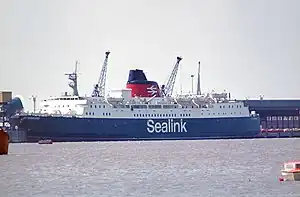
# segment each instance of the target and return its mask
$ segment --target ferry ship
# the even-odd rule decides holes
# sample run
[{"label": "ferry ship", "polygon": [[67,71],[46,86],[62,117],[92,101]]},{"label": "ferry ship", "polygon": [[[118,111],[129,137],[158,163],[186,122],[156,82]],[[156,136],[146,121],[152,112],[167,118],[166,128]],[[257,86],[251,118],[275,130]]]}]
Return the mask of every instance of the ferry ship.
[{"label": "ferry ship", "polygon": [[101,74],[98,82],[94,87],[92,95],[83,97],[79,95],[77,87],[77,75],[76,68],[74,73],[68,74],[71,81],[69,85],[73,90],[73,94],[68,94],[58,97],[52,97],[42,102],[42,107],[40,111],[36,113],[21,113],[13,117],[18,128],[27,132],[27,141],[32,142],[36,142],[42,139],[50,139],[53,141],[100,141],[123,140],[170,140],[193,139],[212,139],[235,138],[252,138],[259,134],[260,130],[260,122],[259,115],[254,113],[250,113],[248,107],[241,101],[232,101],[227,93],[201,94],[200,87],[200,61],[199,64],[197,94],[172,96],[173,90],[180,62],[182,58],[178,57],[172,72],[165,85],[159,86],[157,82],[148,80],[143,70],[130,70],[127,83],[126,88],[105,93],[105,86],[108,57],[111,52],[106,52],[104,63],[102,67]]}]

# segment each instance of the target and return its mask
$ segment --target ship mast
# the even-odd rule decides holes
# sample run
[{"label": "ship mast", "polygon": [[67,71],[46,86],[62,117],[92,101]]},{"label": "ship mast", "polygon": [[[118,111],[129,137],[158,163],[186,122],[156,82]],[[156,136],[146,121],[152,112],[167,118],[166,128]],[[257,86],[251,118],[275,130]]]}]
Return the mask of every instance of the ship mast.
[{"label": "ship mast", "polygon": [[176,78],[178,72],[179,66],[179,64],[182,59],[182,57],[177,57],[177,59],[176,63],[168,80],[166,85],[162,85],[161,90],[162,88],[162,92],[164,96],[172,96],[173,90],[175,84]]},{"label": "ship mast", "polygon": [[76,61],[75,66],[75,71],[72,73],[68,73],[64,75],[68,75],[68,79],[70,80],[69,85],[68,83],[69,87],[73,90],[73,96],[79,96],[78,90],[77,79],[78,76],[77,69],[79,63],[80,62]]},{"label": "ship mast", "polygon": [[100,76],[98,82],[94,87],[94,89],[92,93],[92,97],[105,97],[105,87],[106,79],[107,69],[108,57],[110,53],[108,50],[105,54],[105,58],[101,71]]},{"label": "ship mast", "polygon": [[201,95],[201,88],[200,84],[201,80],[200,79],[200,60],[198,63],[198,71],[197,75],[198,73],[197,84],[197,95]]}]

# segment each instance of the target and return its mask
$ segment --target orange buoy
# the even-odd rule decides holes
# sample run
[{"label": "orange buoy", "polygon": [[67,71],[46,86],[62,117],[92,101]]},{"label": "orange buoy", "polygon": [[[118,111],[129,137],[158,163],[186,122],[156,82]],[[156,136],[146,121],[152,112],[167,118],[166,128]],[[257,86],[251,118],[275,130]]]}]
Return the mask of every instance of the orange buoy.
[{"label": "orange buoy", "polygon": [[1,127],[0,130],[0,155],[7,155],[8,153],[9,140],[9,136],[7,132],[5,132]]}]

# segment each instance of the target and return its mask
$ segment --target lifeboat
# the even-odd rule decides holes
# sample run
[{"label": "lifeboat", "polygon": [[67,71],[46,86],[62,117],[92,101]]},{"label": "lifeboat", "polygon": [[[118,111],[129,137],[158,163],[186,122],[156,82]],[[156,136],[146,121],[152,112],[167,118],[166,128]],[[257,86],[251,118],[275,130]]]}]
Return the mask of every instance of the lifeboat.
[{"label": "lifeboat", "polygon": [[0,128],[0,155],[6,155],[8,154],[9,140],[9,136],[7,132],[2,128]]}]

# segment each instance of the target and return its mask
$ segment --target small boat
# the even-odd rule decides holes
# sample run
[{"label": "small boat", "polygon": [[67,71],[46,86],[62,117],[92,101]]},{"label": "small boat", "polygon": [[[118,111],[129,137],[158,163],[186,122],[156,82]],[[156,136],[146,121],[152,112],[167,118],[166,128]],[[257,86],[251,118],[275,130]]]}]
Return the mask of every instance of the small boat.
[{"label": "small boat", "polygon": [[40,140],[39,139],[38,144],[52,144],[53,143],[51,139],[47,139],[45,140]]},{"label": "small boat", "polygon": [[300,161],[291,161],[289,162],[285,162],[283,166],[284,167],[281,171],[281,175],[282,175],[284,180],[289,181],[300,181]]}]

